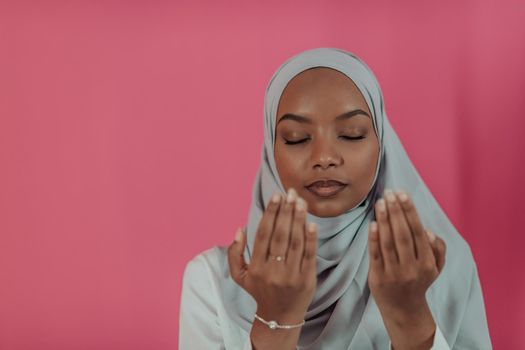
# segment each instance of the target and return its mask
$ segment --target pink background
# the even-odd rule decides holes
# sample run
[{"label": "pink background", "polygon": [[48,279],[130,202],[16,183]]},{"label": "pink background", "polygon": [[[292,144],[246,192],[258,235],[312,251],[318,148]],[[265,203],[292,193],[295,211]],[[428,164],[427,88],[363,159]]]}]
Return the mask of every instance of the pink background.
[{"label": "pink background", "polygon": [[388,114],[408,152],[431,190],[472,248],[478,265],[493,343],[496,349],[517,349],[525,343],[525,282],[522,269],[525,264],[523,218],[525,129],[525,3],[521,1],[292,1],[238,2],[100,1],[0,1],[0,349],[177,349],[178,315],[182,272],[186,262],[202,250],[232,241],[235,228],[245,223],[262,141],[262,114],[264,90],[272,74],[285,59],[305,49],[322,46],[339,47],[356,53],[372,67],[382,86]]}]

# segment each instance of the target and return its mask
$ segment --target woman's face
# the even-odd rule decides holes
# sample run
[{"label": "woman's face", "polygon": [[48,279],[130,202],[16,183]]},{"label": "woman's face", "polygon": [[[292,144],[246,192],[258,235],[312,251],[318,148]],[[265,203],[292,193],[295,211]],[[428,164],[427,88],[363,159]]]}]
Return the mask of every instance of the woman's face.
[{"label": "woman's face", "polygon": [[321,217],[330,217],[337,216],[352,208],[366,197],[374,179],[379,151],[379,145],[367,103],[353,81],[341,72],[325,67],[318,67],[301,72],[289,82],[282,95],[278,106],[274,155],[281,182],[287,191],[291,187],[297,190],[298,194],[308,202],[308,210],[311,214]]}]

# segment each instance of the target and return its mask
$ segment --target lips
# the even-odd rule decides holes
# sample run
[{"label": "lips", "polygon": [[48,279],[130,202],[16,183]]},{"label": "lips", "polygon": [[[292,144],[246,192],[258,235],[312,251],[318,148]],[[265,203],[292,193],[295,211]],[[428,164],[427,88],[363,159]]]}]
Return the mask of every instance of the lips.
[{"label": "lips", "polygon": [[337,180],[316,180],[306,187],[310,192],[319,197],[325,198],[334,196],[343,190],[348,184],[341,182]]}]

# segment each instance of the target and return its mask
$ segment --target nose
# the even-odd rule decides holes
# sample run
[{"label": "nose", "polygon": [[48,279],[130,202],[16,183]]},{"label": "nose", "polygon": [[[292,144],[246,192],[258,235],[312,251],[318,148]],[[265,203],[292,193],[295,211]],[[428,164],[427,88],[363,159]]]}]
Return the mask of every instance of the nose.
[{"label": "nose", "polygon": [[320,168],[324,170],[329,168],[330,166],[337,167],[343,164],[343,159],[335,147],[328,142],[322,140],[318,140],[318,141],[314,143],[312,151],[312,157],[313,165],[314,169]]}]

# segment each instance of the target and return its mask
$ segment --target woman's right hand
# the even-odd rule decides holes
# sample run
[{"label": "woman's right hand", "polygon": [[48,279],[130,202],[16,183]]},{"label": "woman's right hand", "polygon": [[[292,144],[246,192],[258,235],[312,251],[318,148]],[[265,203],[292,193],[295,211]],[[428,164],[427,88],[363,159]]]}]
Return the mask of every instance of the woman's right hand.
[{"label": "woman's right hand", "polygon": [[[306,224],[307,202],[299,197],[294,189],[290,188],[286,199],[279,193],[274,194],[263,215],[256,233],[252,257],[249,265],[245,261],[243,255],[246,243],[246,233],[239,228],[235,241],[228,247],[228,261],[232,278],[255,299],[257,306],[257,314],[265,320],[274,320],[281,324],[296,324],[302,321],[315,292],[317,281],[316,267],[317,235],[317,229],[314,223]],[[279,256],[283,256],[283,260],[274,259]]]}]

